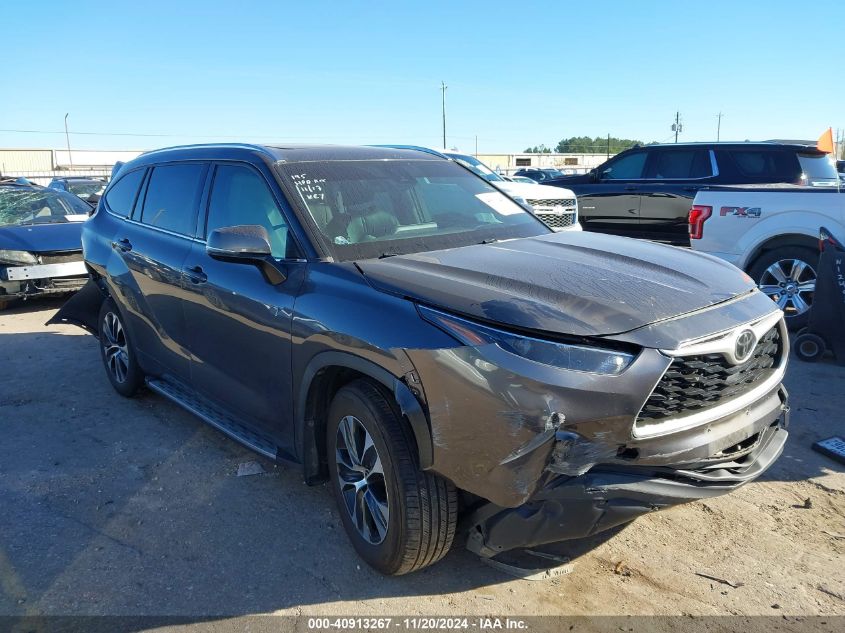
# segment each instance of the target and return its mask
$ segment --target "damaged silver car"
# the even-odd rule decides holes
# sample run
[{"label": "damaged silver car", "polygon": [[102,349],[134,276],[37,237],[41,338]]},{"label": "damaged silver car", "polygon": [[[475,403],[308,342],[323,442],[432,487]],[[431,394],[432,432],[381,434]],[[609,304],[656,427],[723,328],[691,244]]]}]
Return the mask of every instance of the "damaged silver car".
[{"label": "damaged silver car", "polygon": [[657,509],[729,492],[762,474],[778,458],[787,436],[787,394],[781,385],[789,350],[782,314],[745,274],[720,260],[671,247],[600,234],[553,232],[508,196],[457,163],[418,150],[392,148],[214,145],[167,149],[146,154],[120,168],[82,234],[91,281],[56,317],[97,334],[107,377],[118,392],[130,397],[145,385],[268,458],[297,462],[308,484],[330,483],[351,542],[364,560],[384,574],[404,574],[437,562],[452,547],[459,521],[469,549],[487,558],[517,548],[592,535]]}]

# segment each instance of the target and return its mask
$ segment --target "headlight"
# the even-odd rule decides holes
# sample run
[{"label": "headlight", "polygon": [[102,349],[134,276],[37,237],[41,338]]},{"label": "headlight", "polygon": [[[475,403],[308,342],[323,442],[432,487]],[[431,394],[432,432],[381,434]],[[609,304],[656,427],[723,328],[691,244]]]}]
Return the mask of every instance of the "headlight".
[{"label": "headlight", "polygon": [[533,206],[528,203],[526,199],[522,196],[516,195],[512,195],[512,199],[515,201],[526,210],[533,213]]},{"label": "headlight", "polygon": [[0,263],[14,264],[23,265],[36,264],[39,262],[34,255],[26,251],[10,250],[4,250],[0,249]]},{"label": "headlight", "polygon": [[630,365],[635,356],[626,352],[574,344],[563,343],[533,338],[499,330],[478,324],[419,305],[420,312],[424,319],[440,327],[466,345],[477,346],[493,344],[508,352],[540,364],[575,371],[611,375],[618,375]]}]

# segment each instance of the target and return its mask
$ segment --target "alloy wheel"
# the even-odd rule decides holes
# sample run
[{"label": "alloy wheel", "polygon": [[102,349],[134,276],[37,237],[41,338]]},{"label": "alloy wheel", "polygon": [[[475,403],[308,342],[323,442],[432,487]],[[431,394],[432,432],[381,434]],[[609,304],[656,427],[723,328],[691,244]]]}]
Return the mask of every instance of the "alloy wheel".
[{"label": "alloy wheel", "polygon": [[103,346],[106,365],[116,382],[122,383],[126,381],[129,369],[129,353],[125,333],[119,317],[113,312],[108,312],[105,316],[103,323]]},{"label": "alloy wheel", "polygon": [[785,312],[786,316],[795,316],[803,314],[809,310],[812,305],[816,281],[816,272],[811,265],[801,259],[783,259],[775,262],[764,271],[759,282],[759,289],[770,297]]},{"label": "alloy wheel", "polygon": [[338,425],[336,443],[336,455],[337,475],[344,504],[358,532],[370,544],[377,545],[383,542],[388,529],[389,515],[389,507],[387,490],[382,462],[372,438],[361,422],[355,416],[344,416]]}]

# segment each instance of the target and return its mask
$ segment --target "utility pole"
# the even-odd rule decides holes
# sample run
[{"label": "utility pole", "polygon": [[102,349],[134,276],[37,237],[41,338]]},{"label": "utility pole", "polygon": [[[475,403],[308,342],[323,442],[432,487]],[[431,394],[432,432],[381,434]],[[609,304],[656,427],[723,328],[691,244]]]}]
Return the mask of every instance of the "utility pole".
[{"label": "utility pole", "polygon": [[476,133],[475,138],[475,152],[474,156],[477,157],[478,155],[478,136]]},{"label": "utility pole", "polygon": [[719,112],[717,116],[717,143],[720,139],[720,130],[721,118],[723,117],[723,113]]},{"label": "utility pole", "polygon": [[607,154],[606,155],[608,160],[610,157],[610,135],[608,132],[607,137],[607,145],[606,150]]},{"label": "utility pole", "polygon": [[67,121],[69,114],[67,112],[64,118],[64,123],[68,153],[68,156],[71,169],[73,168],[73,164],[72,159],[70,142],[69,141],[69,137]]},{"label": "utility pole", "polygon": [[446,94],[447,86],[444,81],[441,81],[442,101],[442,128],[443,148],[446,149],[447,148],[446,139],[446,100],[445,98]]},{"label": "utility pole", "polygon": [[680,116],[679,111],[676,111],[675,123],[671,126],[671,130],[675,133],[675,143],[677,143],[679,134],[682,130],[683,126],[680,120]]}]

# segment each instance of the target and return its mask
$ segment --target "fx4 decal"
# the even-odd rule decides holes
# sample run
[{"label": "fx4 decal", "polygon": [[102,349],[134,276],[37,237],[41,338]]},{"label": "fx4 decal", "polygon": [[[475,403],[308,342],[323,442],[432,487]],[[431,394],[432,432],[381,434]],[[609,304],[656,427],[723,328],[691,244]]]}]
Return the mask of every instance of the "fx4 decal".
[{"label": "fx4 decal", "polygon": [[725,216],[729,215],[741,217],[759,218],[761,215],[761,208],[757,207],[745,207],[723,206],[720,210],[720,216]]}]

